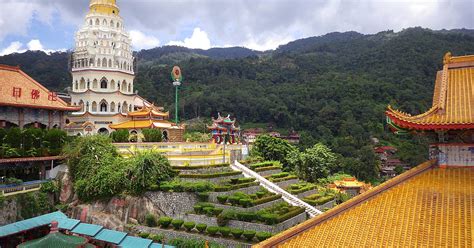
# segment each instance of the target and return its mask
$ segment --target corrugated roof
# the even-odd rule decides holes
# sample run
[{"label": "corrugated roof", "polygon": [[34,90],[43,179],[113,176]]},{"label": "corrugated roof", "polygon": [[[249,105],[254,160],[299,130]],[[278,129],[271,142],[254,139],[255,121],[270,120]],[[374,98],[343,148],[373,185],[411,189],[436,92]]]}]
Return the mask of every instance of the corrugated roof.
[{"label": "corrugated roof", "polygon": [[[163,248],[163,245],[158,243],[154,243],[150,245],[150,248]],[[174,246],[164,245],[164,248],[174,248]]]},{"label": "corrugated roof", "polygon": [[256,247],[296,247],[300,248],[311,247],[474,247],[473,223],[474,209],[474,168],[439,168],[430,163],[425,163],[330,210],[321,215],[283,232],[255,246]]},{"label": "corrugated roof", "polygon": [[119,245],[119,247],[126,248],[147,248],[152,244],[152,240],[148,239],[138,238],[140,237],[127,236]]},{"label": "corrugated roof", "polygon": [[58,224],[59,229],[70,230],[74,229],[80,222],[80,220],[66,218],[64,219],[57,220],[59,224],[59,226]]},{"label": "corrugated roof", "polygon": [[94,236],[100,231],[103,229],[103,226],[85,223],[81,223],[75,227],[72,231],[74,233],[86,235],[94,237],[92,236]]},{"label": "corrugated roof", "polygon": [[42,226],[48,225],[54,220],[59,222],[63,219],[65,219],[68,217],[66,215],[59,211],[47,214],[24,220],[13,223],[0,227],[0,237],[4,237],[20,232]]},{"label": "corrugated roof", "polygon": [[127,233],[112,230],[106,229],[102,229],[94,238],[94,239],[108,242],[116,244],[119,244],[127,235]]},{"label": "corrugated roof", "polygon": [[[442,71],[438,72],[436,79],[432,108],[422,114],[414,116],[394,109],[389,106],[386,115],[398,126],[403,128],[419,130],[437,130],[460,129],[470,129],[474,128],[474,55],[471,56],[451,57],[447,60]],[[458,62],[458,58],[463,58]]]}]

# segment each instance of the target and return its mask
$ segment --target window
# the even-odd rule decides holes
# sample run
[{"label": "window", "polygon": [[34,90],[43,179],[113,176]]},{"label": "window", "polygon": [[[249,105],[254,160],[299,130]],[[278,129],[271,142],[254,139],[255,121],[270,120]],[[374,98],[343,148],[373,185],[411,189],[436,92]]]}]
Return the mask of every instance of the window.
[{"label": "window", "polygon": [[92,104],[92,112],[97,112],[97,103],[94,101]]},{"label": "window", "polygon": [[107,81],[105,78],[101,80],[101,84],[99,85],[101,85],[101,89],[107,89]]},{"label": "window", "polygon": [[115,112],[115,104],[113,101],[110,105],[110,112]]},{"label": "window", "polygon": [[94,79],[93,82],[93,89],[95,89],[99,86],[98,85],[97,79]]},{"label": "window", "polygon": [[107,102],[103,100],[100,105],[100,112],[107,112]]}]

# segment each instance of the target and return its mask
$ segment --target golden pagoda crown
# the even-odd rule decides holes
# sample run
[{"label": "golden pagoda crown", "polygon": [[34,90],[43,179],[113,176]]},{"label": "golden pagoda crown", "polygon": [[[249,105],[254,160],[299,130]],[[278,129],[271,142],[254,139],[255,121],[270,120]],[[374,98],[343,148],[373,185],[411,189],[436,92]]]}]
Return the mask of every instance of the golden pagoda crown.
[{"label": "golden pagoda crown", "polygon": [[113,15],[118,15],[120,10],[119,9],[118,5],[116,4],[116,0],[90,0],[90,4],[89,5],[90,9],[90,13],[97,13]]}]

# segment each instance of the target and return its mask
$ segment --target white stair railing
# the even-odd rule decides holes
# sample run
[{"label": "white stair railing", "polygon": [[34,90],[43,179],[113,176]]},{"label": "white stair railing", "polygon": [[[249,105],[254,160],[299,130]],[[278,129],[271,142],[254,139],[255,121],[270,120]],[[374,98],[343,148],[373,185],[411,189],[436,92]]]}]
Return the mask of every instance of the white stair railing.
[{"label": "white stair railing", "polygon": [[269,191],[277,194],[281,194],[283,199],[290,204],[294,206],[297,206],[305,208],[307,213],[312,217],[313,217],[322,213],[321,211],[312,206],[293,195],[289,193],[277,185],[271,182],[254,171],[242,164],[237,161],[230,165],[234,170],[241,171],[245,177],[252,177],[259,181],[261,185]]}]

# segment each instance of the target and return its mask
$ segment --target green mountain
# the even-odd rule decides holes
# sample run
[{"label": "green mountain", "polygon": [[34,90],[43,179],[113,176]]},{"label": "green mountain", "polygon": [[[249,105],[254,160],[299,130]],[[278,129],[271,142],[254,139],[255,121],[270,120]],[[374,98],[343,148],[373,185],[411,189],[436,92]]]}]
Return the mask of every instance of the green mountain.
[{"label": "green mountain", "polygon": [[[137,52],[138,70],[135,84],[139,94],[156,103],[170,109],[174,107],[174,90],[169,77],[172,66],[177,64],[182,68],[185,79],[181,91],[180,108],[185,119],[199,117],[209,118],[219,112],[233,115],[242,123],[267,123],[279,128],[304,131],[303,143],[321,140],[332,145],[337,152],[352,157],[358,149],[368,144],[370,137],[378,137],[395,143],[384,128],[384,111],[388,103],[413,114],[426,111],[431,104],[435,74],[442,66],[443,55],[449,50],[456,56],[474,53],[474,30],[463,29],[434,31],[420,28],[410,28],[399,32],[387,31],[369,35],[365,35],[354,32],[335,33],[293,41],[273,51],[259,52],[243,48],[216,48],[208,50],[190,49],[179,47],[163,47]],[[67,70],[68,53],[58,53],[49,55],[39,52],[28,52],[0,57],[0,63],[19,65],[28,73],[49,88],[61,91],[71,83]]]}]

